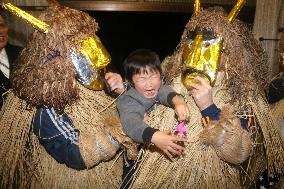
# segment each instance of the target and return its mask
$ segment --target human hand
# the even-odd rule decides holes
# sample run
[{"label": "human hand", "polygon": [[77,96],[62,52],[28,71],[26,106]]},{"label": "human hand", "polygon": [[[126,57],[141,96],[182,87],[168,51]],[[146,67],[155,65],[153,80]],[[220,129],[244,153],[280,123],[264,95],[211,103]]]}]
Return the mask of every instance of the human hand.
[{"label": "human hand", "polygon": [[177,144],[178,141],[185,142],[187,141],[187,139],[176,137],[178,136],[171,135],[171,132],[169,131],[158,131],[154,133],[152,137],[151,142],[161,150],[162,150],[172,161],[173,157],[178,157],[184,154],[185,148]]},{"label": "human hand", "polygon": [[120,94],[124,91],[124,87],[123,83],[122,78],[119,74],[111,72],[109,72],[105,74],[105,78],[110,87],[111,91],[113,91],[119,94]]},{"label": "human hand", "polygon": [[194,78],[200,82],[201,83],[196,83],[190,82],[188,85],[192,87],[193,89],[188,93],[192,95],[194,100],[196,104],[200,110],[201,111],[213,104],[213,101],[212,88],[209,83],[209,81],[201,77],[197,76]]},{"label": "human hand", "polygon": [[179,97],[178,95],[173,97],[172,101],[175,106],[175,112],[178,117],[179,122],[180,121],[183,121],[187,119],[189,116],[189,109],[187,105],[184,101],[184,100],[180,95]]}]

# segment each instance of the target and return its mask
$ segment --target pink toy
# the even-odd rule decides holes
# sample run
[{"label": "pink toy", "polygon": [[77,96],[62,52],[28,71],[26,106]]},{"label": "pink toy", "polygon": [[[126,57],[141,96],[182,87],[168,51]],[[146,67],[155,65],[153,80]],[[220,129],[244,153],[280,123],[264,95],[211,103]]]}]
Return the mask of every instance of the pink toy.
[{"label": "pink toy", "polygon": [[186,138],[186,130],[185,123],[184,122],[180,122],[177,126],[175,132],[176,135],[183,138]]},{"label": "pink toy", "polygon": [[[187,138],[186,128],[185,125],[184,121],[182,122],[181,122],[178,124],[174,133],[175,135],[181,138]],[[182,146],[184,146],[184,142],[180,142],[179,140],[178,144]]]}]

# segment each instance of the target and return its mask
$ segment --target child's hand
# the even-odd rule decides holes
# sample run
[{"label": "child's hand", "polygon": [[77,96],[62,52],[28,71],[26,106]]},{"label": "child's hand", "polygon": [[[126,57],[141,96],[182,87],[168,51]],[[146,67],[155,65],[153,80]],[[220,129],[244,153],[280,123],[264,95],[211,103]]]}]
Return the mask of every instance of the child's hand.
[{"label": "child's hand", "polygon": [[187,105],[184,101],[182,97],[178,96],[176,96],[172,99],[174,106],[175,104],[175,112],[178,117],[179,122],[180,121],[183,121],[187,119],[189,116],[189,109]]},{"label": "child's hand", "polygon": [[175,156],[181,156],[184,152],[185,148],[177,144],[178,141],[182,141],[186,142],[187,140],[183,138],[180,138],[176,136],[171,135],[170,131],[156,131],[152,137],[151,142],[157,146],[160,149],[171,159]]},{"label": "child's hand", "polygon": [[200,84],[193,83],[189,83],[190,86],[194,88],[190,91],[189,92],[193,97],[196,104],[200,110],[201,111],[213,104],[213,101],[212,88],[209,83],[208,80],[198,76],[194,78],[199,81],[200,81]]}]

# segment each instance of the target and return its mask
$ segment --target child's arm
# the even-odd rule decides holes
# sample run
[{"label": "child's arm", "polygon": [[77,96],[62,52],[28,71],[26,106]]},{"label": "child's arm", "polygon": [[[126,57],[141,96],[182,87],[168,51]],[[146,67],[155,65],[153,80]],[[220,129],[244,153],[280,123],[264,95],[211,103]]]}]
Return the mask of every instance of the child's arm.
[{"label": "child's arm", "polygon": [[118,98],[117,103],[117,108],[119,113],[121,124],[122,124],[122,128],[126,135],[128,136],[135,141],[141,143],[150,143],[151,141],[152,136],[156,130],[156,129],[149,127],[144,121],[145,108],[142,104],[132,97],[127,94],[130,93],[134,90],[133,88],[128,91]]},{"label": "child's arm", "polygon": [[184,153],[185,147],[183,147],[177,144],[178,141],[187,141],[186,139],[177,137],[178,136],[171,135],[170,131],[156,131],[153,135],[151,141],[157,147],[161,150],[171,159],[174,157],[172,156],[180,156]]},{"label": "child's arm", "polygon": [[162,85],[157,96],[160,103],[167,106],[172,108],[176,110],[175,111],[178,117],[179,121],[182,121],[188,118],[189,116],[189,110],[182,96],[181,96],[176,92],[170,86],[166,85]]},{"label": "child's arm", "polygon": [[178,116],[178,120],[181,121],[182,121],[188,118],[189,116],[189,111],[188,107],[183,98],[184,97],[182,97],[178,95],[177,95],[172,98],[172,102],[174,106],[176,115]]}]

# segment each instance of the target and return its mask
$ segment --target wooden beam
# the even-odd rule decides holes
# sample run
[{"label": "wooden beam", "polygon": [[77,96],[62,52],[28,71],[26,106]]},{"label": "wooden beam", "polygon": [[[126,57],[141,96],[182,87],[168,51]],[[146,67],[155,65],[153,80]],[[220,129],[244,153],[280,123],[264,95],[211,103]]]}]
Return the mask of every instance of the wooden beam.
[{"label": "wooden beam", "polygon": [[[116,0],[110,1],[106,1],[84,0],[61,0],[59,4],[80,10],[99,11],[131,11],[154,12],[193,12],[193,6],[194,0],[187,1],[183,0],[177,1],[170,1],[164,2],[161,0],[144,0],[120,1]],[[202,0],[202,7],[206,8],[206,7],[218,5],[219,6],[225,6],[229,7],[235,4],[236,0]],[[38,10],[42,10],[46,8],[46,6],[30,6],[22,5],[18,4],[19,7],[25,10],[32,10],[30,11]],[[255,7],[255,0],[248,0],[246,7]]]},{"label": "wooden beam", "polygon": [[133,11],[154,12],[192,12],[193,8],[192,4],[188,3],[172,3],[150,2],[136,2],[114,1],[61,1],[60,3],[63,5],[81,10],[88,10],[109,11]]}]

